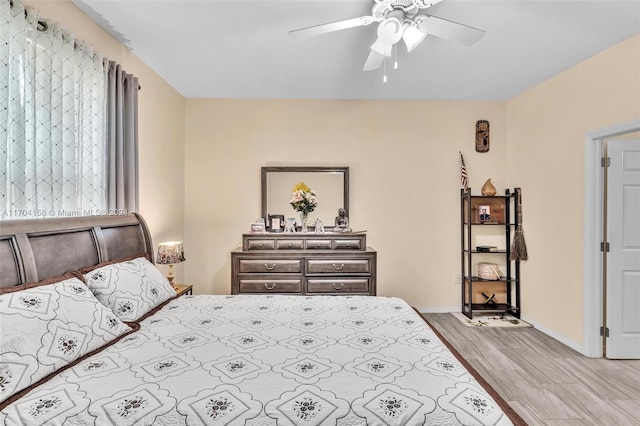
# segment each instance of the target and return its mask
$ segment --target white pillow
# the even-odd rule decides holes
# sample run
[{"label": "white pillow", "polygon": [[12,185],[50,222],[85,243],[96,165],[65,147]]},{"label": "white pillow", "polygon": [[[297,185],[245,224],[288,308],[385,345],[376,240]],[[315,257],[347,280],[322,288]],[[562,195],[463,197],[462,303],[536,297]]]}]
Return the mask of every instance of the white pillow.
[{"label": "white pillow", "polygon": [[176,296],[176,293],[162,273],[150,262],[145,257],[138,257],[133,259],[107,264],[84,274],[84,278],[88,286],[100,302],[111,309],[122,321],[134,322],[162,303]]},{"label": "white pillow", "polygon": [[0,294],[0,375],[0,402],[86,354],[103,346],[132,329],[118,319],[113,312],[99,302],[83,282],[78,278],[66,274],[56,283],[54,278],[35,284],[26,284],[16,287],[1,289]]}]

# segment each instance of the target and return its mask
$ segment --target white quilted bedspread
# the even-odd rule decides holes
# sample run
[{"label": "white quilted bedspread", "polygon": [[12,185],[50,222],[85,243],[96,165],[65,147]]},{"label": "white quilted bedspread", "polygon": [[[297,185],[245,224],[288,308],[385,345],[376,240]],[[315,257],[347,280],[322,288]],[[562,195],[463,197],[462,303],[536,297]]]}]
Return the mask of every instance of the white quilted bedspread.
[{"label": "white quilted bedspread", "polygon": [[9,425],[55,424],[76,425],[417,425],[505,425],[511,423],[494,401],[407,303],[397,298],[361,296],[315,296],[311,297],[271,295],[205,296],[181,296],[141,323],[141,329],[112,346],[68,369],[0,412],[0,422]]}]

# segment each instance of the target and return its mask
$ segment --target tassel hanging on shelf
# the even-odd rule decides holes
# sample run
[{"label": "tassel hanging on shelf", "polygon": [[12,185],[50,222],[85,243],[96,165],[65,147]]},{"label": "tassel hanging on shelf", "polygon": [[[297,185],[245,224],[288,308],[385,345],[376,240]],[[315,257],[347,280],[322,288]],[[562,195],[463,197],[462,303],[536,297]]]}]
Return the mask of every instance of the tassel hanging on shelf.
[{"label": "tassel hanging on shelf", "polygon": [[518,261],[521,260],[528,260],[528,254],[523,232],[522,219],[522,203],[521,188],[515,188],[516,197],[516,201],[518,209],[517,220],[518,218],[518,223],[512,243],[511,249],[510,260]]}]

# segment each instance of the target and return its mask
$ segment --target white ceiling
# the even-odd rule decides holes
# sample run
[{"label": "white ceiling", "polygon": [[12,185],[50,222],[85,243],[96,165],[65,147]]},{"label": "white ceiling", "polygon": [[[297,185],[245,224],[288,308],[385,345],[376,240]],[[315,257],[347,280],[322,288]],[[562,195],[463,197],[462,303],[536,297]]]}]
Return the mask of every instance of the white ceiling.
[{"label": "white ceiling", "polygon": [[309,38],[293,39],[287,35],[290,30],[371,14],[372,0],[331,1],[327,0],[231,0],[72,0],[77,6],[130,49],[186,98],[287,98],[334,99],[507,100],[640,31],[640,0],[563,1],[519,0],[445,0],[428,9],[429,14],[486,30],[486,36],[471,48],[431,36],[409,54],[402,44],[398,49],[399,70],[388,69],[388,84],[382,84],[382,70],[363,72],[362,68],[376,34],[377,23]]}]

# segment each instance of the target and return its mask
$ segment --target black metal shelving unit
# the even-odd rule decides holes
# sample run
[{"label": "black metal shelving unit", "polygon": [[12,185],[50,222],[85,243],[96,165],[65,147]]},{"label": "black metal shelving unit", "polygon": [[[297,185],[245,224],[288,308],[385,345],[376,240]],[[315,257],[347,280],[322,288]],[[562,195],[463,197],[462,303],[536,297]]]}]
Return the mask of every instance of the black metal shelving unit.
[{"label": "black metal shelving unit", "polygon": [[[511,253],[512,236],[518,224],[518,207],[515,197],[515,190],[512,194],[507,188],[504,195],[486,196],[477,196],[471,195],[471,190],[465,191],[461,189],[461,285],[461,310],[464,315],[472,320],[474,312],[491,312],[501,314],[508,314],[517,318],[521,318],[520,299],[520,261],[510,259]],[[504,246],[495,251],[480,251],[475,248],[473,242],[475,237],[481,236],[486,227],[498,227],[503,230]],[[494,257],[504,265],[504,274],[500,275],[499,279],[485,279],[473,274],[475,266],[477,271],[476,259],[481,256]],[[505,293],[493,303],[479,302],[477,287],[486,287],[487,285],[494,286],[504,286]],[[484,205],[493,206],[497,212],[503,211],[496,220],[484,221],[480,220],[478,208]]]}]

